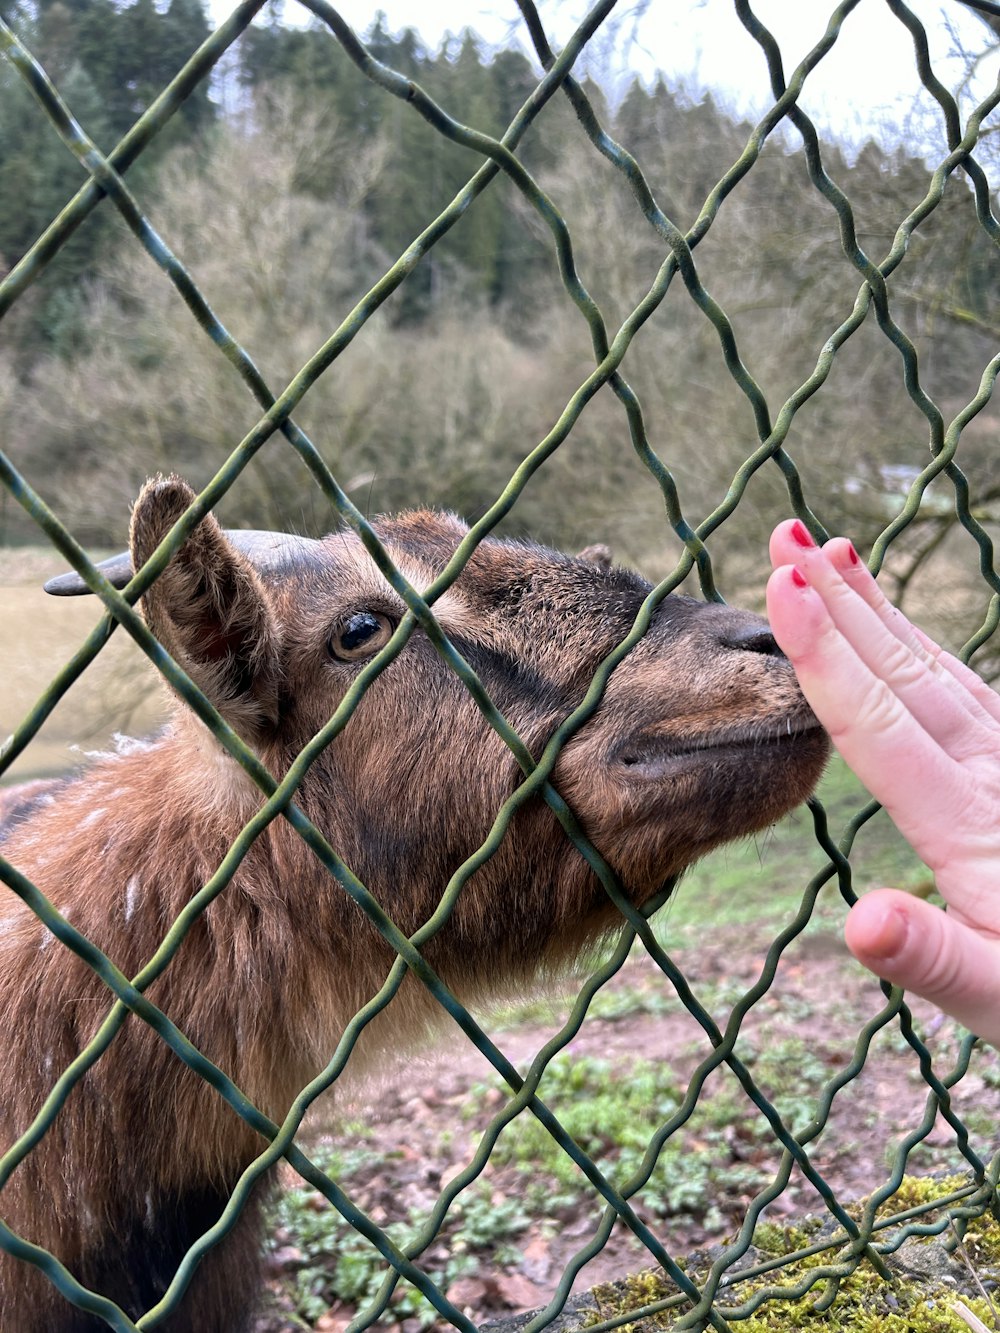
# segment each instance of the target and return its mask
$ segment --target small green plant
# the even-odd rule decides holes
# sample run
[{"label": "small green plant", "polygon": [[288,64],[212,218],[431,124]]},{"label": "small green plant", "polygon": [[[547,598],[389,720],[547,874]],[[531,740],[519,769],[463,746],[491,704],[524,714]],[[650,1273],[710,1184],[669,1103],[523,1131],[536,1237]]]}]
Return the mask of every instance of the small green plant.
[{"label": "small green plant", "polygon": [[[649,1174],[640,1196],[644,1211],[659,1218],[687,1214],[698,1217],[707,1230],[722,1230],[728,1212],[742,1204],[761,1187],[776,1163],[772,1132],[765,1119],[752,1108],[743,1090],[727,1072],[712,1076],[693,1110],[658,1147],[655,1166],[649,1173],[647,1159],[653,1140],[678,1113],[686,1092],[672,1065],[639,1059],[624,1068],[591,1056],[557,1055],[546,1071],[539,1091],[566,1129],[612,1181],[622,1187],[642,1169]],[[492,1155],[495,1166],[510,1166],[529,1175],[548,1199],[561,1198],[565,1207],[577,1202],[593,1188],[539,1122],[520,1116],[502,1134]],[[773,1074],[777,1097],[783,1087],[792,1119],[807,1122],[815,1112],[807,1094],[814,1071],[798,1040],[788,1039],[760,1058],[760,1065]]]},{"label": "small green plant", "polygon": [[[285,1190],[274,1204],[269,1232],[272,1251],[287,1250],[297,1257],[287,1265],[283,1285],[289,1316],[309,1326],[337,1302],[360,1309],[374,1300],[391,1267],[385,1258],[315,1190],[305,1186]],[[482,1182],[476,1182],[453,1204],[438,1235],[449,1254],[435,1266],[433,1277],[443,1291],[459,1278],[478,1269],[484,1252],[488,1252],[490,1266],[516,1264],[521,1256],[513,1240],[528,1227],[532,1219],[519,1200],[493,1197]],[[415,1319],[425,1328],[440,1317],[429,1301],[408,1283],[400,1280],[391,1299],[392,1320]],[[377,1156],[363,1148],[344,1155],[331,1152],[318,1155],[319,1165],[348,1185],[351,1175],[376,1166]],[[414,1241],[427,1221],[420,1209],[410,1209],[404,1219],[385,1228],[390,1240],[404,1251]]]},{"label": "small green plant", "polygon": [[[662,1064],[638,1060],[625,1071],[603,1059],[575,1056],[565,1052],[556,1056],[546,1070],[540,1091],[572,1137],[603,1168],[618,1176],[638,1164],[655,1127],[676,1110],[683,1094],[673,1073]],[[579,1171],[539,1122],[521,1116],[505,1129],[494,1151],[494,1161],[552,1175],[564,1187],[587,1185]],[[486,1093],[483,1086],[473,1092]]]}]

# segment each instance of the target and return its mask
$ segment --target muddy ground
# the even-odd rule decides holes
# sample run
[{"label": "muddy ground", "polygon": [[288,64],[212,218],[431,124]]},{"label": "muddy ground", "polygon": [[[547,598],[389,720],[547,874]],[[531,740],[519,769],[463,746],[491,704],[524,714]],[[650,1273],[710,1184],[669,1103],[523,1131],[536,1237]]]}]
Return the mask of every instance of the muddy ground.
[{"label": "muddy ground", "polygon": [[[486,1061],[457,1030],[440,1052],[394,1072],[368,1101],[350,1108],[358,1123],[344,1130],[332,1117],[313,1130],[313,1142],[347,1154],[344,1188],[380,1226],[430,1211],[443,1187],[469,1162],[484,1130],[507,1099]],[[595,1235],[603,1208],[592,1185],[569,1186],[550,1174],[550,1153],[534,1161],[489,1165],[474,1185],[473,1239],[463,1237],[461,1221],[425,1250],[421,1262],[474,1322],[537,1308],[549,1302],[567,1264]],[[850,958],[835,930],[812,929],[788,949],[770,989],[745,1018],[736,1050],[799,1133],[813,1116],[821,1087],[849,1063],[859,1030],[883,1005],[882,991]],[[772,1181],[781,1156],[762,1117],[727,1071],[712,1074],[704,1088],[710,1114],[694,1118],[679,1131],[663,1179],[634,1197],[635,1212],[675,1258],[733,1236],[752,1197]],[[895,1020],[877,1037],[862,1072],[837,1095],[827,1127],[809,1146],[810,1160],[841,1201],[856,1201],[884,1183],[901,1140],[925,1120],[929,1090]],[[608,985],[601,1014],[588,1019],[568,1048],[568,1063],[585,1068],[595,1059],[611,1064],[613,1088],[627,1089],[638,1065],[648,1083],[648,1063],[670,1071],[682,1090],[711,1047],[701,1029],[672,995],[672,989],[649,959],[636,958]],[[307,1255],[292,1231],[278,1227],[271,1262],[274,1308],[259,1333],[306,1327],[341,1331],[365,1302],[338,1293],[332,1246],[324,1285],[322,1255]],[[734,1001],[758,980],[768,939],[752,940],[744,928],[722,927],[706,942],[682,941],[674,953],[694,989],[724,1028]],[[969,1071],[954,1089],[954,1108],[970,1130],[973,1149],[988,1159],[1000,1143],[1000,1056],[977,1049]],[[645,1247],[619,1221],[605,1247],[579,1272],[575,1292],[653,1263]],[[967,1166],[953,1130],[939,1113],[908,1161],[910,1172],[958,1172]],[[551,1021],[531,1021],[490,1033],[522,1072],[560,1026],[555,1011]],[[825,1208],[815,1188],[798,1168],[764,1217],[785,1225]],[[961,1033],[919,1000],[914,1013],[942,1076],[952,1069]],[[448,1328],[402,1289],[376,1329]],[[617,1184],[615,1138],[628,1132],[603,1100],[594,1098],[591,1109],[610,1120],[604,1142],[598,1129],[586,1144]],[[296,1323],[289,1303],[289,1287],[310,1279],[317,1297],[309,1323]],[[560,1117],[573,1116],[574,1093],[563,1077],[550,1103]],[[302,1195],[306,1207],[323,1216],[328,1207],[319,1196]],[[484,1238],[492,1214],[504,1235]],[[641,1132],[645,1137],[658,1123],[654,1108]],[[769,1067],[768,1056],[781,1052],[787,1056]],[[585,1105],[592,1094],[585,1086],[578,1093]]]}]

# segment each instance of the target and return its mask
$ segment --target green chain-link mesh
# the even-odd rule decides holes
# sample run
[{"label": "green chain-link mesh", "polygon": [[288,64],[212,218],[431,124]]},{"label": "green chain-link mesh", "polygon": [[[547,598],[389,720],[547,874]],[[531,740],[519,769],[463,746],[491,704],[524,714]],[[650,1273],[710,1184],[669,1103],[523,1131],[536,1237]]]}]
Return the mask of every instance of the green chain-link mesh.
[{"label": "green chain-link mesh", "polygon": [[[758,982],[736,1004],[723,1033],[652,933],[647,919],[667,895],[637,912],[549,782],[560,748],[592,715],[612,670],[643,634],[657,605],[696,567],[705,596],[717,597],[706,540],[735,511],[754,473],[770,462],[780,468],[793,509],[819,538],[827,535],[805,498],[802,479],[784,444],[797,411],[826,381],[839,350],[873,312],[878,326],[899,352],[904,383],[929,427],[930,457],[899,513],[874,544],[871,566],[877,572],[891,543],[915,516],[928,484],[941,474],[953,484],[956,517],[979,545],[981,571],[993,593],[989,616],[962,652],[967,661],[1000,622],[1000,586],[989,536],[970,510],[968,485],[954,458],[963,428],[989,401],[1000,357],[986,365],[978,394],[949,423],[921,386],[915,348],[893,318],[886,280],[903,262],[911,236],[938,205],[949,177],[960,167],[973,186],[979,223],[993,242],[1000,240],[985,175],[973,156],[984,117],[1000,102],[1000,87],[975,109],[963,128],[956,102],[932,73],[922,24],[901,0],[887,2],[912,37],[920,80],[940,107],[950,152],[937,166],[925,197],[900,224],[888,253],[878,263],[860,249],[851,204],[825,172],[818,134],[796,102],[807,78],[832,47],[857,0],[836,7],[824,36],[786,80],[777,43],[744,0],[734,0],[739,18],[766,57],[774,102],[685,235],[660,209],[637,161],[608,136],[571,69],[616,2],[597,3],[556,57],[531,0],[517,2],[545,74],[499,140],[457,123],[417,85],[376,61],[326,0],[302,0],[367,80],[407,104],[445,138],[475,151],[484,162],[449,206],[414,240],[280,394],[272,393],[246,351],[219,321],[188,273],[147,220],[122,176],[263,8],[263,0],[247,0],[213,33],[107,157],[95,147],[29,51],[0,19],[0,47],[90,178],[0,285],[0,318],[19,299],[91,211],[107,198],[178,291],[202,329],[241,376],[262,410],[259,420],[124,592],[114,591],[26,480],[0,452],[1,481],[108,609],[102,621],[22,722],[0,756],[0,774],[24,750],[54,707],[120,624],[249,774],[266,799],[209,880],[179,916],[146,966],[131,981],[73,927],[17,869],[0,857],[0,878],[103,980],[116,999],[96,1037],[61,1075],[33,1124],[0,1160],[0,1187],[48,1130],[74,1086],[105,1052],[130,1012],[146,1023],[260,1134],[268,1146],[242,1176],[220,1221],[190,1249],[162,1300],[135,1323],[114,1303],[82,1287],[55,1258],[0,1224],[0,1247],[43,1270],[68,1300],[120,1331],[153,1328],[175,1308],[201,1256],[233,1226],[257,1178],[282,1157],[385,1256],[387,1276],[375,1301],[352,1321],[351,1329],[371,1327],[384,1313],[400,1277],[410,1280],[457,1329],[475,1328],[417,1262],[438,1234],[450,1206],[483,1169],[503,1128],[525,1109],[535,1115],[592,1183],[605,1208],[589,1240],[568,1264],[548,1306],[525,1326],[532,1333],[547,1326],[562,1310],[577,1274],[603,1246],[620,1218],[677,1286],[676,1296],[596,1325],[601,1330],[674,1309],[677,1328],[727,1328],[772,1299],[789,1300],[824,1282],[817,1308],[829,1306],[840,1284],[865,1257],[886,1277],[884,1259],[910,1237],[962,1226],[998,1204],[999,1155],[987,1164],[974,1150],[949,1095],[968,1070],[975,1038],[964,1040],[954,1070],[936,1072],[899,991],[885,987],[885,1006],[858,1034],[852,1060],[823,1088],[808,1130],[794,1135],[734,1051],[743,1020],[771,984],[784,951],[808,924],[821,888],[835,876],[845,902],[855,902],[848,859],[856,833],[878,807],[868,806],[850,822],[838,846],[831,840],[821,804],[811,801],[815,835],[829,862],[804,893],[799,912],[772,943]],[[503,171],[550,232],[565,291],[589,327],[596,366],[423,595],[406,582],[292,415],[309,390],[429,251]],[[198,521],[233,485],[254,454],[280,433],[306,464],[336,515],[352,527],[409,611],[384,650],[363,669],[333,716],[278,784],[159,645],[132,608]],[[630,634],[601,665],[584,701],[554,734],[537,763],[433,617],[433,603],[458,578],[475,547],[512,508],[529,479],[562,444],[592,397],[607,383],[622,404],[634,448],[660,487],[668,519],[684,544],[684,556],[644,603]],[[143,994],[175,955],[191,925],[229,883],[256,835],[278,817],[285,818],[399,954],[382,989],[353,1019],[325,1070],[299,1094],[281,1126],[269,1121]],[[296,790],[309,765],[347,723],[369,683],[397,656],[418,624],[510,748],[525,775],[479,850],[454,874],[432,919],[407,940],[294,802]],[[402,1250],[295,1144],[307,1108],[339,1077],[363,1028],[388,1004],[411,970],[510,1085],[511,1097],[490,1123],[473,1158],[443,1192],[419,1233]],[[586,981],[565,1025],[539,1052],[524,1078],[424,961],[420,949],[444,926],[466,881],[498,847],[517,808],[541,793],[628,923],[614,955]],[[811,373],[774,414],[741,357],[733,324],[700,279],[693,253],[773,132],[786,119],[802,137],[810,179],[837,214],[842,247],[861,284],[851,315],[830,333]],[[712,1052],[693,1073],[682,1105],[656,1133],[635,1175],[616,1188],[567,1133],[536,1091],[549,1062],[579,1031],[595,994],[621,968],[637,938],[709,1038]],[[738,469],[721,504],[695,529],[686,521],[670,471],[649,443],[639,401],[620,371],[627,350],[678,274],[692,299],[716,330],[725,366],[750,406],[760,443]],[[773,1181],[752,1200],[738,1235],[696,1284],[629,1205],[651,1176],[662,1148],[692,1114],[708,1077],[725,1063],[771,1128],[783,1154]],[[592,145],[626,177],[643,218],[663,242],[666,256],[648,292],[613,336],[577,272],[567,223],[515,154],[524,133],[557,94],[568,97]],[[846,1210],[810,1159],[808,1147],[827,1124],[835,1098],[864,1068],[874,1036],[892,1024],[912,1049],[929,1092],[924,1120],[894,1150],[888,1178],[858,1216]],[[783,1191],[796,1165],[816,1189],[836,1225],[814,1245],[778,1259],[743,1267],[761,1211]],[[880,1207],[897,1191],[911,1153],[941,1116],[970,1170],[970,1183],[932,1205],[885,1217]],[[830,1262],[810,1268],[795,1286],[760,1287],[741,1305],[726,1303],[733,1284],[826,1251]]]}]

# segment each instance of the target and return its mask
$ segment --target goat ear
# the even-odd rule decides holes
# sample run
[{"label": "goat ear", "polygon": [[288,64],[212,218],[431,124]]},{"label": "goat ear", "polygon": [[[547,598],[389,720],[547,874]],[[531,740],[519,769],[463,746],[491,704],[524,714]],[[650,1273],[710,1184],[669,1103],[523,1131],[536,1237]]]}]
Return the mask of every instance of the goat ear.
[{"label": "goat ear", "polygon": [[578,553],[577,558],[592,564],[603,570],[607,570],[611,568],[613,561],[613,555],[611,549],[605,544],[595,544],[586,547]]},{"label": "goat ear", "polygon": [[[214,517],[207,514],[142,598],[143,615],[155,636],[231,725],[249,742],[261,738],[277,720],[280,634],[257,572],[226,538]],[[196,497],[190,486],[179,477],[156,478],[145,485],[133,509],[130,537],[131,559],[136,570],[144,563]]]}]

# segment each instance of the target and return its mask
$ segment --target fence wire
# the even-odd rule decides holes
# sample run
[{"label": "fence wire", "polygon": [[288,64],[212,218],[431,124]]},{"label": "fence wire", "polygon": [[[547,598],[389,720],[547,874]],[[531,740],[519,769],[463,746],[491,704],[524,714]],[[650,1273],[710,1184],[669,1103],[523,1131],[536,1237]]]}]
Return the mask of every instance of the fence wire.
[{"label": "fence wire", "polygon": [[[820,891],[834,879],[845,904],[856,902],[849,859],[856,834],[878,807],[860,810],[835,843],[819,801],[810,802],[815,835],[828,863],[806,888],[798,913],[773,940],[757,982],[735,1005],[723,1032],[652,931],[649,919],[668,893],[637,911],[550,781],[560,750],[595,712],[611,673],[642,636],[659,604],[695,569],[706,598],[719,599],[707,542],[737,509],[755,472],[779,468],[792,509],[819,540],[828,535],[785,443],[798,411],[826,383],[840,350],[871,317],[898,354],[901,377],[928,426],[929,459],[872,549],[870,565],[877,573],[891,545],[919,513],[928,485],[939,476],[951,483],[956,517],[979,548],[981,574],[993,595],[988,615],[962,651],[966,661],[990,638],[1000,619],[1000,587],[991,535],[975,513],[956,454],[963,429],[991,400],[1000,354],[985,365],[977,394],[949,421],[922,386],[916,347],[894,318],[887,280],[905,262],[911,239],[939,205],[949,179],[960,171],[971,185],[980,226],[995,245],[1000,239],[988,180],[975,155],[986,118],[1000,102],[1000,84],[963,121],[957,103],[932,70],[923,24],[902,0],[886,3],[912,36],[917,76],[940,110],[949,152],[935,167],[926,195],[899,224],[887,253],[876,259],[861,249],[852,204],[826,172],[819,134],[797,100],[861,0],[847,0],[832,11],[824,36],[786,78],[780,47],[746,0],[734,0],[736,12],[766,61],[773,101],[686,233],[662,211],[638,161],[604,129],[573,67],[614,10],[616,0],[596,4],[557,54],[531,0],[517,2],[543,75],[499,140],[457,121],[418,85],[376,60],[327,0],[301,0],[352,61],[358,75],[423,118],[442,138],[475,152],[483,161],[448,207],[414,239],[287,385],[276,393],[151,222],[123,176],[263,10],[263,0],[247,0],[215,30],[108,155],[101,152],[13,28],[0,18],[1,50],[37,99],[38,112],[88,171],[88,181],[0,283],[0,319],[24,295],[94,209],[113,207],[191,311],[197,325],[243,381],[261,410],[258,420],[123,593],[113,588],[24,474],[0,452],[0,480],[103,603],[106,615],[20,724],[0,755],[0,774],[10,767],[120,624],[247,773],[265,799],[216,870],[167,931],[159,948],[137,975],[129,979],[2,856],[0,877],[101,980],[115,999],[96,1036],[59,1076],[37,1118],[0,1159],[0,1189],[48,1132],[72,1091],[99,1059],[114,1060],[114,1037],[130,1014],[148,1026],[260,1135],[266,1146],[242,1175],[220,1220],[192,1246],[160,1301],[136,1321],[101,1293],[85,1289],[57,1258],[0,1222],[0,1248],[43,1271],[69,1302],[121,1332],[155,1328],[176,1309],[202,1257],[233,1228],[256,1182],[282,1158],[386,1258],[386,1276],[377,1297],[349,1326],[363,1330],[385,1317],[400,1278],[414,1284],[448,1324],[470,1332],[475,1328],[423,1262],[456,1199],[482,1172],[503,1129],[525,1111],[536,1117],[594,1187],[593,1233],[567,1265],[547,1306],[525,1324],[529,1333],[549,1327],[563,1310],[575,1280],[620,1223],[632,1231],[674,1285],[675,1294],[594,1325],[602,1330],[673,1313],[675,1329],[734,1327],[768,1302],[791,1302],[821,1284],[816,1309],[829,1308],[842,1284],[865,1260],[887,1278],[885,1258],[914,1236],[945,1233],[991,1211],[1000,1219],[1000,1153],[984,1159],[951,1102],[951,1091],[968,1072],[977,1042],[967,1035],[951,1070],[937,1070],[899,991],[884,985],[885,1004],[857,1035],[852,1059],[817,1093],[814,1115],[805,1131],[794,1132],[760,1087],[736,1048],[743,1021],[770,988],[783,954],[810,922]],[[595,365],[427,590],[409,583],[292,413],[415,268],[502,172],[548,233],[565,292],[589,330]],[[235,485],[255,454],[290,447],[306,465],[336,518],[351,527],[409,611],[384,649],[360,673],[331,718],[277,782],[158,643],[133,608],[201,519]],[[433,615],[434,604],[459,578],[476,547],[510,511],[532,477],[562,445],[595,394],[607,384],[620,402],[633,447],[662,493],[665,514],[685,549],[677,565],[647,598],[629,634],[599,666],[586,697],[550,738],[537,762]],[[231,882],[255,838],[274,820],[285,819],[345,893],[353,897],[398,955],[380,991],[355,1015],[324,1070],[299,1093],[280,1126],[270,1119],[145,996],[209,905]],[[523,775],[482,846],[451,878],[432,917],[408,939],[296,803],[296,792],[308,769],[349,722],[370,683],[396,658],[419,626],[512,753]],[[401,1247],[295,1141],[306,1111],[340,1077],[364,1028],[389,1005],[411,971],[511,1089],[465,1168],[448,1183],[419,1233]],[[425,960],[423,949],[446,924],[468,879],[495,853],[518,809],[541,795],[623,916],[626,926],[613,955],[586,980],[562,1029],[538,1052],[524,1077]],[[813,187],[835,213],[844,260],[857,273],[857,296],[849,316],[829,331],[811,373],[774,412],[742,355],[734,322],[705,286],[694,255],[772,135],[787,125],[798,134]],[[710,1052],[693,1073],[682,1103],[656,1132],[635,1174],[616,1186],[566,1130],[538,1092],[549,1063],[579,1033],[595,995],[620,971],[637,940],[704,1032]],[[622,372],[627,352],[678,277],[718,339],[720,362],[747,402],[759,442],[736,472],[721,503],[696,526],[685,518],[671,469],[649,440],[641,403]],[[713,1071],[730,1069],[782,1150],[775,1178],[751,1201],[738,1234],[695,1278],[633,1206],[670,1139],[690,1118]],[[617,330],[611,330],[578,271],[568,223],[516,153],[523,137],[560,95],[568,98],[590,143],[626,180],[637,205],[636,225],[649,225],[663,246],[663,261],[650,288]],[[928,1091],[924,1120],[893,1149],[887,1178],[858,1211],[839,1199],[808,1152],[829,1121],[834,1102],[866,1066],[874,1037],[893,1027],[911,1050]],[[775,1259],[747,1263],[759,1219],[797,1170],[813,1185],[832,1223],[817,1242]],[[969,1181],[929,1204],[886,1214],[914,1151],[941,1118],[949,1127]],[[760,1284],[734,1302],[734,1288],[819,1255],[826,1257],[783,1285]]]}]

